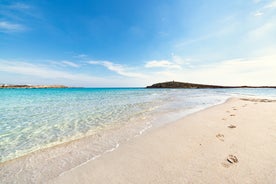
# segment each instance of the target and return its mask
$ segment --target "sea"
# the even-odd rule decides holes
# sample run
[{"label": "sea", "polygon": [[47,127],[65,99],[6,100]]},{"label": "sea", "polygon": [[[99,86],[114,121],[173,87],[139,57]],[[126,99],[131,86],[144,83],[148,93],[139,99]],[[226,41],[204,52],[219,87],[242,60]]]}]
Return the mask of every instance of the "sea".
[{"label": "sea", "polygon": [[165,124],[173,122],[187,115],[218,104],[225,102],[228,98],[238,96],[269,98],[276,98],[276,89],[271,89],[265,88],[259,89],[255,88],[227,89],[157,89],[135,88],[66,88],[62,89],[0,89],[0,164],[35,152],[39,150],[47,149],[70,142],[90,137],[89,148],[86,146],[83,152],[79,146],[77,155],[81,158],[78,164],[94,159],[107,152],[115,149],[122,143],[130,140],[153,128],[162,126]]}]

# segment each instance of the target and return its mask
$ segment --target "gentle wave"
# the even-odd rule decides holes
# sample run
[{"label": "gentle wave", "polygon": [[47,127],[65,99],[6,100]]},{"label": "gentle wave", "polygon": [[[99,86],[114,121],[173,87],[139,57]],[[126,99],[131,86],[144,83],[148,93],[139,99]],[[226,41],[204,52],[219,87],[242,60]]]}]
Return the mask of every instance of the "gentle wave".
[{"label": "gentle wave", "polygon": [[[84,164],[118,148],[120,144],[144,133],[151,128],[161,126],[166,123],[172,122],[184,116],[211,106],[222,103],[231,96],[258,96],[274,98],[276,97],[275,89],[141,89],[137,88],[131,89],[77,89],[0,89],[0,162],[4,162],[20,157],[16,162],[10,162],[13,164],[3,164],[1,167],[1,176],[5,182],[14,177],[19,177],[27,180],[32,177],[32,182],[41,181],[45,181],[52,177],[60,175],[69,170]],[[34,173],[37,173],[33,179]]]},{"label": "gentle wave", "polygon": [[149,123],[155,122],[150,126],[155,126],[159,123],[172,121],[183,116],[196,111],[222,102],[231,95],[244,95],[275,96],[275,90],[271,89],[188,89],[144,89],[134,88],[124,89],[71,88],[67,89],[1,89],[0,92],[0,162],[2,162],[19,157],[40,149],[45,148],[91,135],[97,134],[107,130],[130,125],[139,122],[144,126],[138,132],[147,127]]}]

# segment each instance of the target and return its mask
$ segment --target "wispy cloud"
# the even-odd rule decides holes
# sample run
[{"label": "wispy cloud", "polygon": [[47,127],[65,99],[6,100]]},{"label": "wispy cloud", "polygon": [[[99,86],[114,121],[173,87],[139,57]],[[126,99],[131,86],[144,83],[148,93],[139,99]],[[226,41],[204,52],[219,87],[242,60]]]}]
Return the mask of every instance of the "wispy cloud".
[{"label": "wispy cloud", "polygon": [[48,67],[42,65],[38,65],[32,64],[25,62],[17,62],[4,60],[0,60],[0,71],[5,72],[20,74],[26,75],[29,76],[34,76],[42,78],[53,79],[58,79],[56,78],[69,80],[80,81],[89,82],[97,80],[102,80],[101,78],[80,74],[73,74],[68,72],[52,69]]},{"label": "wispy cloud", "polygon": [[25,26],[24,26],[20,24],[13,23],[6,21],[0,21],[0,31],[3,32],[15,32],[22,31],[26,29]]},{"label": "wispy cloud", "polygon": [[84,59],[88,59],[88,55],[84,54],[79,54],[74,56],[75,58]]},{"label": "wispy cloud", "polygon": [[197,38],[188,39],[180,42],[177,42],[175,45],[176,48],[179,48],[187,46],[193,44],[209,39],[215,35],[214,33],[210,33],[210,34],[205,35],[197,37]]},{"label": "wispy cloud", "polygon": [[256,12],[255,12],[254,16],[261,16],[265,13],[258,11]]},{"label": "wispy cloud", "polygon": [[[26,84],[62,84],[72,86],[110,87],[124,87],[128,86],[130,87],[145,86],[145,78],[138,78],[140,77],[144,77],[146,76],[141,74],[139,75],[134,73],[124,72],[122,73],[132,76],[127,78],[120,75],[111,78],[107,77],[100,77],[88,74],[88,73],[84,74],[77,71],[75,71],[80,73],[66,71],[63,67],[59,68],[55,66],[39,64],[33,64],[28,62],[0,59],[0,68],[1,78],[2,82],[5,82],[15,84],[21,83]],[[15,75],[15,78],[12,78],[13,75],[7,75],[10,77],[5,78],[5,74],[14,74],[18,74],[22,76],[22,80],[17,78],[19,77]]]},{"label": "wispy cloud", "polygon": [[270,1],[262,6],[261,8],[254,13],[254,17],[255,16],[257,17],[262,16],[266,13],[270,11],[275,9],[276,7],[276,0],[271,0],[273,1]]},{"label": "wispy cloud", "polygon": [[275,72],[276,74],[276,55],[269,55],[271,56],[266,56],[251,58],[239,58],[228,60],[223,60],[223,61],[211,64],[200,65],[195,68],[191,69],[187,68],[182,70],[166,71],[158,71],[152,74],[152,76],[156,76],[155,79],[161,81],[175,80],[191,82],[204,83],[208,84],[231,85],[275,85],[276,83]]},{"label": "wispy cloud", "polygon": [[145,78],[146,76],[146,75],[141,73],[130,71],[131,69],[119,64],[116,64],[109,61],[90,61],[87,63],[97,65],[101,65],[105,67],[109,70],[115,72],[120,75],[130,77]]},{"label": "wispy cloud", "polygon": [[68,66],[77,68],[81,66],[80,65],[70,61],[62,61],[62,63]]},{"label": "wispy cloud", "polygon": [[147,62],[146,61],[145,67],[148,68],[159,68],[174,69],[181,69],[181,66],[178,64],[171,62],[167,60],[152,60]]},{"label": "wispy cloud", "polygon": [[274,35],[274,34],[276,30],[276,24],[269,21],[265,23],[264,24],[249,31],[248,35],[251,41],[252,40],[256,40],[260,39],[264,40],[265,38],[267,39],[271,39],[271,36]]},{"label": "wispy cloud", "polygon": [[253,2],[257,4],[261,2],[261,0],[253,0]]},{"label": "wispy cloud", "polygon": [[[174,48],[177,50],[185,48],[187,48],[192,45],[196,45],[202,42],[207,42],[211,40],[213,40],[219,37],[223,37],[229,34],[230,34],[236,30],[238,25],[236,21],[236,17],[235,15],[231,15],[231,16],[224,17],[220,18],[220,19],[216,25],[210,26],[210,29],[214,29],[211,31],[206,31],[192,38],[193,37],[182,39],[181,39],[174,44]],[[220,25],[218,28],[217,25]],[[213,28],[216,27],[215,29]]]},{"label": "wispy cloud", "polygon": [[276,8],[276,1],[274,0],[270,2],[264,6],[264,9],[272,9]]},{"label": "wispy cloud", "polygon": [[13,4],[12,4],[8,6],[7,7],[7,8],[17,10],[26,10],[31,9],[31,6],[30,5],[18,2]]},{"label": "wispy cloud", "polygon": [[177,55],[176,56],[173,52],[171,55],[171,58],[168,60],[151,60],[146,62],[144,66],[146,68],[158,68],[168,70],[172,69],[173,70],[182,70],[184,68],[190,68],[192,66],[190,62],[195,60],[189,58],[185,58],[181,56]]},{"label": "wispy cloud", "polygon": [[41,18],[41,14],[39,10],[35,7],[29,4],[24,3],[20,2],[8,2],[7,0],[7,3],[0,3],[0,18],[1,16],[0,23],[0,31],[8,33],[13,32],[19,32],[28,30],[32,27],[28,25],[30,21],[30,19],[39,19]]}]

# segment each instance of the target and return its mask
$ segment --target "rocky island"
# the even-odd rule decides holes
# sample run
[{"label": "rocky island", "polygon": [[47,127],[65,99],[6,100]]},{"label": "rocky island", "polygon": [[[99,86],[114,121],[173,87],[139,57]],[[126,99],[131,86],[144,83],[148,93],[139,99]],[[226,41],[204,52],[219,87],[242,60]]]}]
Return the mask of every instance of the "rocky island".
[{"label": "rocky island", "polygon": [[61,85],[16,85],[4,84],[0,84],[0,88],[30,88],[35,89],[33,88],[37,89],[36,88],[38,89],[47,88],[68,88],[67,86]]},{"label": "rocky island", "polygon": [[276,88],[276,86],[227,86],[213,85],[199,84],[183,82],[169,81],[170,82],[157,83],[150,86],[145,87],[148,88]]}]

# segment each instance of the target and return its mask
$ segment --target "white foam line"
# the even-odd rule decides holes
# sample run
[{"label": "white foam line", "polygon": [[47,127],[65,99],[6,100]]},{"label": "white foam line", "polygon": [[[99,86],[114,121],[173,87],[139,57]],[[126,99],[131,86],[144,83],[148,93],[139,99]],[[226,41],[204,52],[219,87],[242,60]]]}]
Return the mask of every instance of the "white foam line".
[{"label": "white foam line", "polygon": [[[89,160],[85,162],[85,163],[91,160],[94,160],[100,157],[102,155],[97,155],[93,157]],[[83,164],[82,163],[82,165],[83,165]]]},{"label": "white foam line", "polygon": [[[70,169],[59,174],[58,176],[61,176],[70,171],[77,168],[82,166],[93,160],[95,160],[100,157],[104,154],[107,153],[112,152],[117,149],[120,145],[119,143],[116,143],[115,147],[111,148],[112,149],[107,150],[101,154],[95,156],[90,159],[89,159],[86,161]],[[140,131],[139,130],[139,134],[138,134],[133,137],[137,137],[141,135],[146,131],[152,127],[152,124],[149,123],[149,125]],[[128,138],[127,141],[131,140],[131,138]]]},{"label": "white foam line", "polygon": [[71,168],[71,169],[65,171],[59,174],[58,176],[62,176],[64,174],[68,172],[84,165],[93,160],[95,160],[100,157],[104,154],[110,152],[111,152],[118,148],[119,146],[119,142],[118,144],[117,142],[115,147],[105,151],[104,153],[103,151],[103,154],[100,154],[95,156],[90,159],[89,159],[86,161],[76,166]]},{"label": "white foam line", "polygon": [[172,120],[170,120],[166,122],[162,123],[162,125],[165,124],[175,122],[178,120],[183,118],[189,115],[199,112],[212,107],[225,103],[227,100],[231,98],[231,96],[226,96],[225,98],[221,99],[217,102],[215,102],[211,104],[206,104],[208,105],[201,106],[187,110],[186,110],[183,112],[179,114],[181,115],[176,118]]},{"label": "white foam line", "polygon": [[117,143],[115,147],[105,151],[104,153],[112,152],[113,151],[119,147],[119,143]]},{"label": "white foam line", "polygon": [[146,131],[152,127],[151,123],[150,125],[149,125],[141,130],[142,131],[139,131],[140,136],[141,135]]},{"label": "white foam line", "polygon": [[[84,165],[93,160],[95,160],[100,157],[104,154],[107,153],[112,152],[118,148],[120,144],[118,143],[116,143],[116,146],[108,150],[107,150],[101,154],[97,155],[86,161],[66,171],[65,171],[58,175],[61,176],[66,173],[72,170],[82,166],[83,165]],[[209,107],[224,103],[225,102],[230,98],[232,97],[228,97],[228,98],[219,102],[206,107],[200,108],[195,111],[189,113],[183,116],[187,116],[189,114],[193,114],[191,113],[197,112],[201,110],[209,108]],[[135,135],[134,138],[135,138],[141,135],[146,131],[151,128],[152,128],[152,124],[150,122],[149,125],[140,131],[139,130],[139,134]],[[131,140],[131,138],[128,138],[127,141]]]}]

